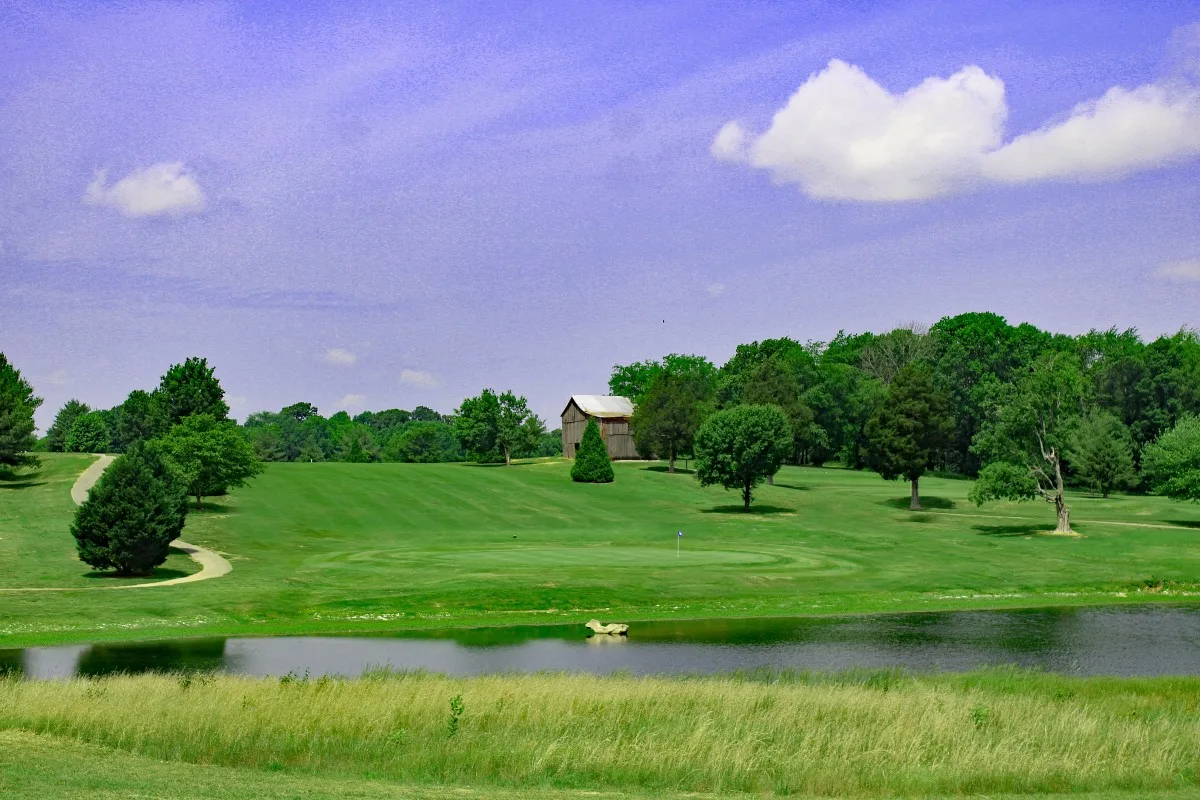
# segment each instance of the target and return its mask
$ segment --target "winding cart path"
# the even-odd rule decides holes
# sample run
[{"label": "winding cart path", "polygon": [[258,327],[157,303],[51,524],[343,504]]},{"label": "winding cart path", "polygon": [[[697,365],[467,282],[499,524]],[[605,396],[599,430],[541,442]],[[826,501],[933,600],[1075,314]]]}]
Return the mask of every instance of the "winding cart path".
[{"label": "winding cart path", "polygon": [[[162,581],[101,587],[0,589],[0,592],[14,592],[100,590],[160,587],[194,582],[220,577],[233,571],[231,563],[219,554],[200,546],[189,543],[180,539],[172,542],[172,547],[184,552],[201,567],[199,572],[186,576]],[[71,489],[71,496],[76,505],[81,505],[87,499],[89,492],[109,465],[115,460],[115,456],[98,454],[97,460],[81,473]]]}]

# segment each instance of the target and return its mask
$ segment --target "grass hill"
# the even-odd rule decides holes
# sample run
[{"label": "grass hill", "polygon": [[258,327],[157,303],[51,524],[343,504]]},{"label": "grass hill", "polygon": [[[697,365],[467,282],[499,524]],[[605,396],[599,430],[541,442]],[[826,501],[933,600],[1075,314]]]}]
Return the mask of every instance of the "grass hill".
[{"label": "grass hill", "polygon": [[[876,475],[835,469],[784,468],[773,486],[760,487],[752,514],[742,514],[737,497],[655,464],[620,463],[613,484],[574,484],[564,460],[534,461],[509,467],[454,464],[274,464],[249,486],[190,516],[185,538],[228,555],[235,572],[225,578],[182,586],[112,592],[75,589],[116,584],[115,579],[91,577],[74,555],[69,488],[88,456],[46,456],[43,472],[0,488],[0,589],[70,587],[72,591],[0,593],[0,646],[50,642],[159,637],[166,635],[295,632],[470,624],[689,616],[778,615],[1200,598],[1200,509],[1152,497],[1070,498],[1081,539],[1038,535],[1053,528],[1053,512],[1042,503],[975,508],[966,502],[968,481],[927,479],[922,483],[926,512],[907,511],[907,485],[882,481]],[[164,577],[195,569],[181,554],[165,564]],[[676,530],[686,532],[676,556]]]}]

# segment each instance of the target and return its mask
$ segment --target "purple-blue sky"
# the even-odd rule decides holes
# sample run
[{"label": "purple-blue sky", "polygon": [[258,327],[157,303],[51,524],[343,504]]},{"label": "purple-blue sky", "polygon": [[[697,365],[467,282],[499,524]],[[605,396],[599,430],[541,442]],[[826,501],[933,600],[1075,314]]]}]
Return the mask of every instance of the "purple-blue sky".
[{"label": "purple-blue sky", "polygon": [[134,388],[152,388],[168,364],[201,354],[215,364],[237,417],[305,399],[326,412],[426,405],[445,411],[485,386],[522,392],[553,427],[568,394],[604,392],[612,364],[695,351],[723,363],[738,343],[774,336],[826,340],[838,330],[878,330],[978,309],[1063,332],[1133,325],[1149,336],[1200,323],[1200,12],[1194,2],[1064,3],[311,3],[61,4],[8,0],[0,14],[0,345],[47,400],[37,418],[43,429],[66,398],[111,407]]}]

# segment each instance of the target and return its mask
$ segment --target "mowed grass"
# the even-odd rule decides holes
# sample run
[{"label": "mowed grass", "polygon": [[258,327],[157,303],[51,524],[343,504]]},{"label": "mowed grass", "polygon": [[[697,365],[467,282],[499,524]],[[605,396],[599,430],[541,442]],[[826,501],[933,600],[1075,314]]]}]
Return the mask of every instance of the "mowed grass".
[{"label": "mowed grass", "polygon": [[[943,796],[1094,792],[1106,797],[1194,797],[1200,758],[1200,678],[1074,679],[1019,671],[919,677],[886,672],[839,676],[781,675],[687,679],[538,675],[469,678],[383,674],[357,680],[294,681],[194,675],[123,676],[55,682],[0,681],[0,789],[65,785],[81,796],[84,782],[113,791],[177,775],[187,785],[193,775],[213,789],[228,784],[232,797],[285,796],[368,796],[386,780],[408,788],[410,797],[436,797],[448,787],[465,787],[462,796],[570,797],[572,789],[666,797],[678,792],[869,796]],[[456,730],[450,729],[451,697],[463,702]],[[192,764],[216,765],[228,772],[187,770]]]},{"label": "mowed grass", "polygon": [[[699,486],[690,474],[669,474],[658,464],[618,463],[613,485],[571,483],[566,461],[552,460],[501,467],[449,464],[273,464],[247,488],[215,500],[189,518],[185,538],[226,554],[235,570],[224,578],[180,586],[122,591],[0,593],[0,646],[186,635],[293,633],[587,620],[870,612],[1089,603],[1200,601],[1200,507],[1151,497],[1070,498],[1080,539],[1039,535],[1053,527],[1053,512],[1045,503],[1003,504],[977,509],[967,503],[968,481],[927,479],[921,483],[928,511],[907,511],[907,486],[854,471],[789,467],[757,492],[753,514],[742,514],[736,494]],[[68,488],[87,458],[51,455],[42,474],[30,486],[0,491],[3,587],[96,585],[74,558]],[[676,530],[686,532],[677,556]]]}]

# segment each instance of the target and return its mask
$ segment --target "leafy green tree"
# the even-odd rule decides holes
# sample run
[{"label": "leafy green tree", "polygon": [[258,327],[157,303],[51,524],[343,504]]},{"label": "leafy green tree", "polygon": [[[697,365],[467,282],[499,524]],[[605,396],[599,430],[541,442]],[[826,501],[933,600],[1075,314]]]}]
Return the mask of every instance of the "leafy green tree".
[{"label": "leafy green tree", "polygon": [[695,438],[696,474],[701,485],[721,485],[728,489],[741,489],[744,511],[749,511],[754,488],[769,476],[774,475],[792,450],[793,436],[789,420],[782,410],[772,405],[743,405],[714,413],[704,422]]},{"label": "leafy green tree", "polygon": [[80,560],[96,569],[115,569],[120,576],[144,575],[165,561],[168,555],[170,542],[178,538],[183,528],[187,511],[186,495],[156,448],[135,443],[126,454],[118,458],[102,475],[76,513],[71,529],[76,542]]},{"label": "leafy green tree", "polygon": [[698,373],[676,373],[664,370],[654,377],[642,401],[636,408],[629,422],[638,451],[647,455],[653,454],[668,461],[668,471],[674,473],[677,456],[691,451],[695,435],[711,405],[711,382]]},{"label": "leafy green tree", "polygon": [[249,479],[261,473],[263,468],[250,443],[233,421],[217,420],[206,414],[197,414],[186,417],[161,439],[157,440],[180,484],[187,488],[187,493],[196,498],[198,508],[202,507],[203,498],[232,487],[242,486]]},{"label": "leafy green tree", "polygon": [[684,376],[695,376],[715,387],[717,380],[717,369],[706,357],[689,354],[671,354],[664,357],[661,362],[649,360],[623,366],[615,365],[609,383],[609,390],[612,395],[627,397],[637,406],[642,403],[654,380],[658,375],[667,372],[679,377]]},{"label": "leafy green tree", "polygon": [[509,390],[499,396],[499,410],[496,420],[497,425],[495,439],[496,445],[503,454],[506,465],[510,465],[514,453],[531,451],[535,448],[540,437],[545,431],[543,421],[528,409],[527,401],[524,396],[517,397]]},{"label": "leafy green tree", "polygon": [[12,366],[4,354],[0,351],[0,467],[36,467],[39,463],[38,457],[29,453],[36,445],[34,413],[43,400],[34,396],[32,388],[21,376],[19,370]]},{"label": "leafy green tree", "polygon": [[491,461],[497,451],[497,437],[499,425],[500,403],[498,396],[490,389],[484,389],[479,396],[464,399],[456,412],[455,433],[470,458],[476,461]]},{"label": "leafy green tree", "polygon": [[578,482],[603,483],[613,482],[615,476],[606,444],[594,419],[589,419],[584,431],[571,471],[572,480]]},{"label": "leafy green tree", "polygon": [[108,451],[110,447],[109,429],[103,412],[91,411],[77,417],[72,425],[65,442],[65,450],[69,452],[84,453],[103,453]]},{"label": "leafy green tree", "polygon": [[224,391],[214,373],[214,368],[209,367],[205,358],[190,357],[182,364],[172,365],[162,377],[156,393],[156,400],[160,403],[168,424],[174,424],[191,415],[208,415],[216,421],[227,420],[229,409],[224,400]]},{"label": "leafy green tree", "polygon": [[411,414],[411,420],[418,422],[442,422],[444,417],[436,411],[426,406],[417,406]]},{"label": "leafy green tree", "polygon": [[350,427],[343,431],[340,439],[338,460],[350,463],[366,463],[379,460],[379,447],[373,436],[371,429],[367,425],[352,423]]},{"label": "leafy green tree", "polygon": [[1200,502],[1200,417],[1188,415],[1181,418],[1172,429],[1144,449],[1142,461],[1145,474],[1152,488],[1160,494],[1175,500],[1188,500]]},{"label": "leafy green tree", "polygon": [[910,363],[931,359],[934,351],[933,337],[922,327],[916,324],[898,328],[876,337],[862,348],[859,355],[859,366],[865,372],[887,386]]},{"label": "leafy green tree", "polygon": [[135,443],[149,440],[165,432],[169,426],[166,417],[165,410],[158,404],[150,393],[142,390],[133,390],[122,404],[114,410],[114,426],[113,445],[115,449],[123,452]]},{"label": "leafy green tree", "polygon": [[1067,455],[1072,470],[1082,482],[1100,491],[1106,499],[1113,488],[1126,488],[1136,483],[1137,475],[1133,461],[1133,442],[1128,430],[1115,416],[1105,411],[1093,409],[1082,417],[1070,437]]},{"label": "leafy green tree", "polygon": [[88,405],[76,399],[72,399],[67,401],[57,414],[53,423],[47,432],[48,447],[51,452],[65,452],[67,439],[76,420],[81,416],[92,411]]},{"label": "leafy green tree", "polygon": [[868,462],[884,479],[893,480],[903,477],[910,482],[911,490],[910,510],[921,510],[918,485],[936,451],[943,446],[953,428],[953,420],[948,413],[944,398],[934,387],[931,368],[922,361],[911,360],[893,374],[886,396],[869,421],[866,431],[868,442]]},{"label": "leafy green tree", "polygon": [[969,497],[978,505],[994,499],[1027,500],[1037,495],[1055,506],[1058,523],[1056,532],[1071,533],[1069,510],[1066,502],[1063,470],[1064,454],[1083,403],[1084,382],[1074,353],[1052,353],[1040,357],[1015,385],[997,385],[992,398],[988,421],[976,437],[974,450],[986,463],[1003,462],[1024,468],[1030,479],[1016,484],[1012,479],[1013,471],[1007,467],[981,471]]},{"label": "leafy green tree", "polygon": [[383,457],[389,461],[424,463],[448,462],[462,460],[463,455],[452,426],[442,422],[426,421],[422,422],[411,422],[392,435],[383,450]]},{"label": "leafy green tree", "polygon": [[534,450],[530,455],[536,457],[550,457],[563,455],[562,442],[562,433],[561,429],[555,429],[551,431],[544,432],[539,436],[537,444]]}]

